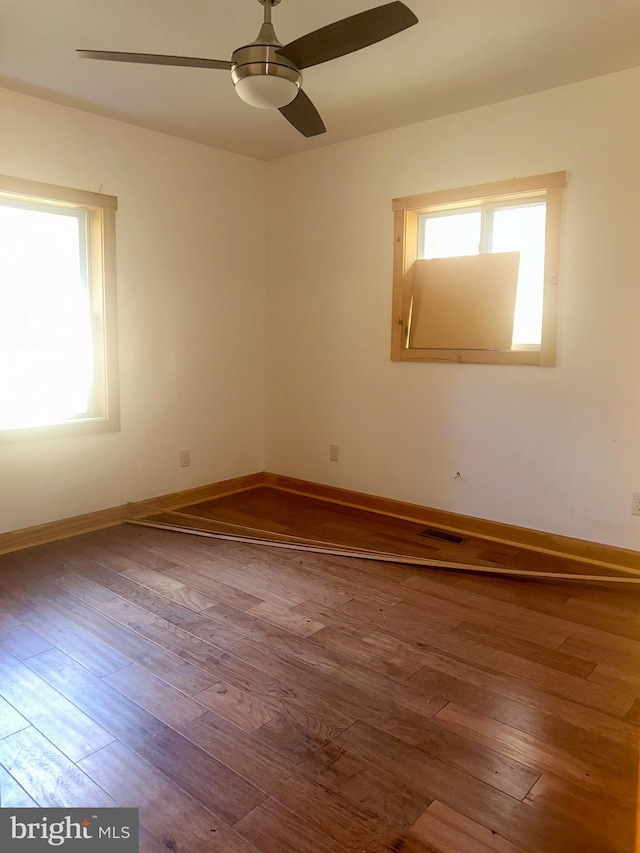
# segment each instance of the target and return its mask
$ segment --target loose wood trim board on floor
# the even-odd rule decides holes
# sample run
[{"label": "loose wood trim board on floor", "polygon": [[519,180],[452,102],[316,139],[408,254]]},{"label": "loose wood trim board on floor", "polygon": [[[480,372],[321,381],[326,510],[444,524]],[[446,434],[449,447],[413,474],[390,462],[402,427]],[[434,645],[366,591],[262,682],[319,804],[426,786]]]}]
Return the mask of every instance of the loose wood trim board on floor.
[{"label": "loose wood trim board on floor", "polygon": [[188,514],[183,512],[167,510],[138,502],[136,506],[139,513],[143,507],[150,514],[140,517],[124,518],[125,523],[171,530],[187,534],[283,549],[334,555],[454,571],[557,581],[640,584],[640,572],[629,568],[620,569],[624,574],[597,575],[535,570],[527,570],[494,565],[481,565],[450,562],[365,549],[356,547],[344,548],[332,543],[264,530]]}]

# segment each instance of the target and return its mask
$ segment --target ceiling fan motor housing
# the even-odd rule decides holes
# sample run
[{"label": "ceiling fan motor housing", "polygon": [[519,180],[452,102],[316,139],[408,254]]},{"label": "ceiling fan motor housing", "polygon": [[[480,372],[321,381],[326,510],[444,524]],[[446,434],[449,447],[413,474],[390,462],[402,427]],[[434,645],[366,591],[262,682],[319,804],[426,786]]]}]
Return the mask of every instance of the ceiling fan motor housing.
[{"label": "ceiling fan motor housing", "polygon": [[302,82],[302,75],[298,67],[291,60],[277,52],[281,46],[269,21],[265,21],[255,42],[237,49],[232,55],[232,65],[231,76],[238,95],[246,102],[255,107],[266,109],[280,108],[290,103],[297,95]]}]

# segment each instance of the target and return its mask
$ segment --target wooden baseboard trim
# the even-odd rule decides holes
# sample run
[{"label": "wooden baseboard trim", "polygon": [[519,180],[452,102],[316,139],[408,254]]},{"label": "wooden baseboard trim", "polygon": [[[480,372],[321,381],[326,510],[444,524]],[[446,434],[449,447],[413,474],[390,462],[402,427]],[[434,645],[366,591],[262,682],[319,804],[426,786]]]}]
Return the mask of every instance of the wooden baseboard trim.
[{"label": "wooden baseboard trim", "polygon": [[127,518],[142,517],[148,512],[150,503],[157,509],[171,510],[210,500],[261,486],[265,484],[264,471],[187,490],[149,499],[144,501],[132,502],[126,505],[123,509]]},{"label": "wooden baseboard trim", "polygon": [[144,502],[135,502],[69,518],[59,520],[0,534],[0,554],[4,554],[86,533],[120,524],[125,518],[142,517],[145,513],[144,505],[150,503],[163,509],[175,509],[259,486],[264,484],[264,473],[260,472],[186,490],[151,498]]},{"label": "wooden baseboard trim", "polygon": [[288,492],[321,499],[341,505],[375,512],[379,514],[425,524],[447,531],[481,538],[490,541],[612,569],[640,569],[640,552],[620,548],[612,546],[458,514],[451,512],[354,491],[265,472],[263,484]]}]

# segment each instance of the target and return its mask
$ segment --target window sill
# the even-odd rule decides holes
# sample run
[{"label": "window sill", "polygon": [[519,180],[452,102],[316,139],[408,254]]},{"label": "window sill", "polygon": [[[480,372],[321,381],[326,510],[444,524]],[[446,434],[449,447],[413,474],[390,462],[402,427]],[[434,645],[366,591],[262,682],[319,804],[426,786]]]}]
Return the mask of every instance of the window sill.
[{"label": "window sill", "polygon": [[89,418],[65,421],[65,422],[48,425],[18,428],[0,429],[0,443],[15,443],[24,441],[43,440],[67,437],[76,437],[94,434],[116,432],[120,430],[120,422],[119,417],[115,415],[107,418]]},{"label": "window sill", "polygon": [[403,348],[392,354],[392,361],[411,362],[437,362],[488,364],[523,366],[539,366],[548,367],[555,366],[555,361],[546,361],[542,356],[540,349],[494,350],[431,349]]}]

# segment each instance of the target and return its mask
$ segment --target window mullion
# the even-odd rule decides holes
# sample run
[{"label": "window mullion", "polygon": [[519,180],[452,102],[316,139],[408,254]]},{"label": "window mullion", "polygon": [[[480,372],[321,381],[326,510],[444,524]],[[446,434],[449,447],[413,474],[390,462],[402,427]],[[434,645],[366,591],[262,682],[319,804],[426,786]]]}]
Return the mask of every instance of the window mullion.
[{"label": "window mullion", "polygon": [[492,249],[493,233],[493,219],[494,207],[489,205],[483,205],[481,209],[481,228],[479,252],[482,254],[491,253]]}]

